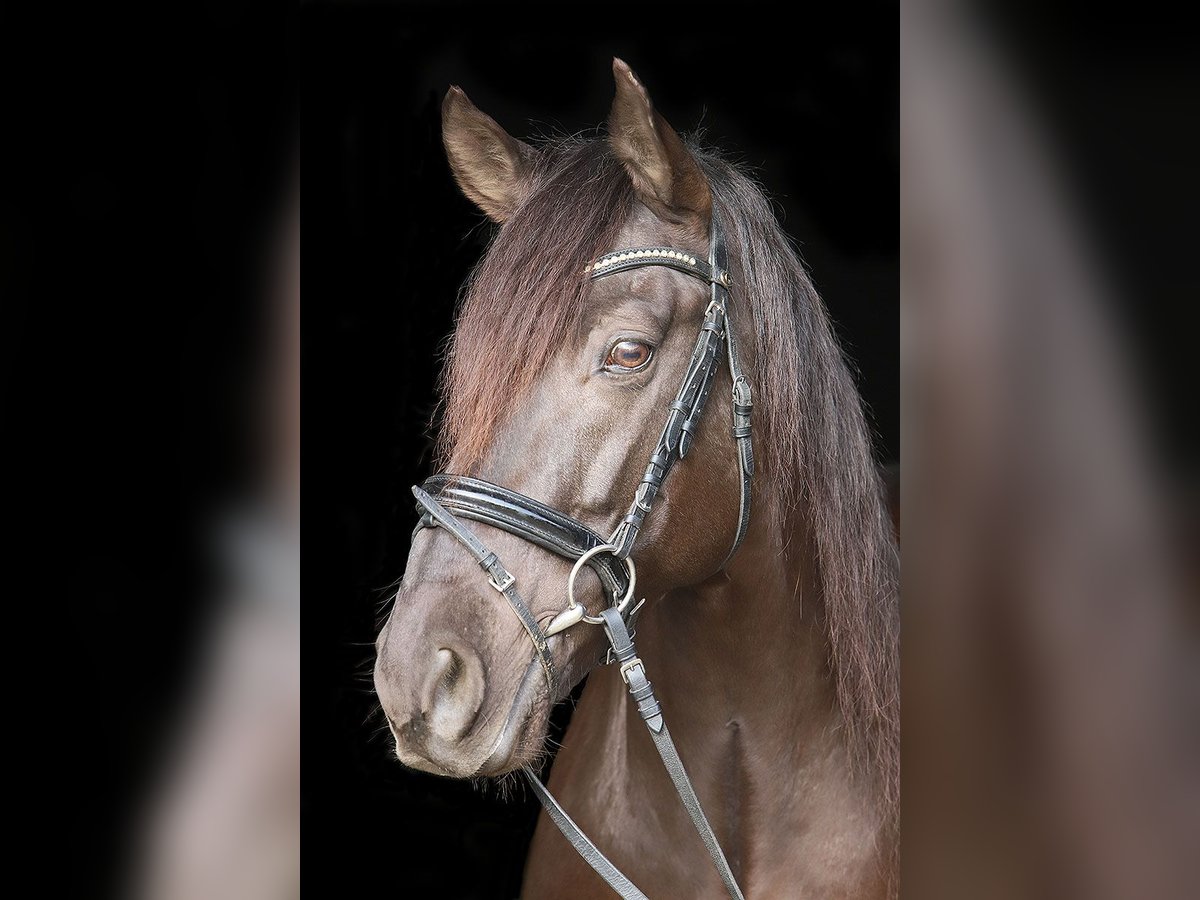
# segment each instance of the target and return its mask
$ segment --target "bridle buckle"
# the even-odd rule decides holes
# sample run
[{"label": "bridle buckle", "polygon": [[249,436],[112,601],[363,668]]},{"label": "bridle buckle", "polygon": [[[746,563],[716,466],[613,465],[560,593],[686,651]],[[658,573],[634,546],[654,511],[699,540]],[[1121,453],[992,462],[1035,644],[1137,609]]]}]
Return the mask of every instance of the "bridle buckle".
[{"label": "bridle buckle", "polygon": [[620,675],[625,684],[629,685],[629,672],[635,668],[641,668],[644,676],[644,665],[640,657],[636,657],[622,664],[620,668]]},{"label": "bridle buckle", "polygon": [[515,577],[510,573],[506,572],[505,577],[502,583],[497,583],[494,576],[489,577],[488,582],[490,586],[498,592],[502,594],[510,588],[516,581]]}]

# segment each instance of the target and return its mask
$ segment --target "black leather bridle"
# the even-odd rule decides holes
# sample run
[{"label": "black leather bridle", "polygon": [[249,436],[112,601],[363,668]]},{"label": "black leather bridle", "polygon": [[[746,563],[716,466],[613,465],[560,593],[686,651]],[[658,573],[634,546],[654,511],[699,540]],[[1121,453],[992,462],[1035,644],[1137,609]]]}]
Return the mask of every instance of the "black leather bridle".
[{"label": "black leather bridle", "polygon": [[[730,320],[731,285],[723,227],[714,208],[708,261],[676,248],[652,247],[615,250],[592,262],[584,273],[591,281],[649,266],[665,266],[710,284],[711,296],[694,350],[675,400],[669,405],[667,419],[628,512],[607,541],[579,521],[515,491],[469,476],[435,475],[413,490],[420,516],[414,535],[425,527],[441,526],[463,544],[487,573],[492,587],[504,596],[530,636],[537,659],[545,671],[551,699],[556,695],[557,675],[548,639],[582,621],[603,626],[610,645],[605,661],[616,662],[678,792],[732,897],[743,897],[670,739],[660,708],[631,639],[632,620],[641,604],[631,605],[636,583],[636,569],[631,553],[646,518],[671,468],[691,450],[723,354],[727,359],[732,379],[733,437],[736,443],[741,485],[737,530],[724,567],[743,541],[749,522],[754,462],[751,435],[752,393],[742,366]],[[497,556],[465,526],[463,519],[485,522],[575,562],[568,583],[568,606],[542,629],[516,588],[516,580]],[[645,897],[584,835],[528,767],[524,771],[551,819],[593,868],[624,898]],[[589,565],[600,579],[611,604],[594,618],[574,598],[574,581],[583,565]]]}]

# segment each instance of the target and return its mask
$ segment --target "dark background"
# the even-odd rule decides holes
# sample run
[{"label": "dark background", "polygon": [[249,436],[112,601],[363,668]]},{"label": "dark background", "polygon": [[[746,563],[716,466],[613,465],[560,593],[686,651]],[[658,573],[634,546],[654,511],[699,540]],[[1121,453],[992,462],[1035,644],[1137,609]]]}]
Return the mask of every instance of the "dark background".
[{"label": "dark background", "polygon": [[449,84],[460,84],[476,104],[518,137],[593,129],[606,118],[613,92],[611,58],[617,54],[635,67],[662,113],[681,131],[703,125],[708,141],[734,153],[753,169],[771,194],[831,311],[875,420],[879,458],[892,461],[898,455],[897,58],[895,10],[885,5],[838,14],[806,9],[802,35],[754,16],[730,16],[714,26],[680,9],[658,27],[655,16],[613,10],[579,18],[562,7],[547,15],[461,21],[443,11],[322,4],[302,10],[305,507],[304,835],[306,888],[340,896],[421,895],[468,898],[515,897],[537,806],[530,796],[501,800],[495,792],[401,769],[371,693],[372,641],[404,565],[414,516],[408,487],[429,474],[435,382],[458,288],[485,247],[491,229],[452,182],[440,140],[440,102]]},{"label": "dark background", "polygon": [[1197,214],[1200,204],[1200,117],[1195,114],[1200,91],[1200,65],[1186,7],[1152,0],[1132,16],[1118,7],[1100,7],[1077,0],[987,0],[971,5],[969,19],[1003,64],[1004,77],[1020,95],[1046,151],[1055,183],[1080,235],[1106,314],[1129,362],[1154,459],[1190,529],[1200,529],[1200,421],[1194,395],[1199,376],[1195,343],[1200,319],[1200,266],[1196,266]]},{"label": "dark background", "polygon": [[6,87],[2,118],[6,154],[0,198],[0,457],[3,461],[5,728],[13,865],[36,864],[37,894],[125,898],[135,853],[132,831],[187,715],[224,583],[217,540],[219,526],[248,502],[261,470],[263,357],[271,324],[264,315],[273,248],[296,182],[298,105],[294,20],[285,5],[212,4],[190,6],[182,16],[110,4],[78,8],[7,4],[0,12],[0,74]]}]

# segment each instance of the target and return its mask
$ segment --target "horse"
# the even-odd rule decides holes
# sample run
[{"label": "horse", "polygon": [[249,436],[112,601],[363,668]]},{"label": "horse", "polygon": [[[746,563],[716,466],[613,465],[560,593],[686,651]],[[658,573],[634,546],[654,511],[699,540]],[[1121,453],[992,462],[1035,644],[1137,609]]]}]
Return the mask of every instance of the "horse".
[{"label": "horse", "polygon": [[[442,106],[443,141],[454,179],[498,229],[464,292],[444,371],[438,459],[449,476],[416,492],[421,518],[394,605],[376,641],[375,685],[401,764],[449,778],[498,779],[543,765],[550,710],[588,676],[550,773],[549,787],[591,848],[649,896],[724,896],[718,855],[747,897],[895,897],[899,854],[898,548],[860,397],[822,302],[762,189],[737,166],[670,127],[629,65],[615,59],[616,90],[605,134],[527,142],[515,138],[452,86]],[[608,897],[611,884],[570,848],[581,844],[547,806],[536,827],[523,878],[523,897]],[[667,476],[648,491],[650,474],[680,403],[675,392],[703,344],[724,331],[738,345],[745,374],[718,365]],[[554,543],[517,514],[480,516],[464,528],[469,504],[449,513],[455,482],[503,486],[489,502],[533,509],[527,516],[584,537],[572,553],[546,551]],[[715,854],[658,758],[653,715],[666,716],[688,779],[718,846]],[[615,636],[636,607],[636,648],[610,666]],[[659,713],[623,699],[650,672]],[[745,489],[751,402],[754,410],[751,495]],[[625,534],[638,516],[635,545],[587,535]],[[727,259],[711,267],[719,224]]]}]

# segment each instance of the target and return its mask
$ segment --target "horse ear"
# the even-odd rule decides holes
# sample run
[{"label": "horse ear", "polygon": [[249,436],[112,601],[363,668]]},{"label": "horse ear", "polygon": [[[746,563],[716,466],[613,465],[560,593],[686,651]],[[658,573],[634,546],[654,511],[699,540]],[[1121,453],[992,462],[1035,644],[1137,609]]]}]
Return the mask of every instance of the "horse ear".
[{"label": "horse ear", "polygon": [[616,92],[608,120],[609,142],[630,175],[639,198],[664,219],[678,222],[699,219],[706,225],[711,217],[711,192],[707,181],[698,164],[677,133],[654,108],[646,90],[630,67],[622,60],[614,57],[613,64]]},{"label": "horse ear", "polygon": [[511,216],[526,194],[536,153],[532,147],[512,137],[489,116],[479,110],[458,86],[451,86],[442,104],[443,141],[455,179],[463,192],[491,219],[501,223]]}]

